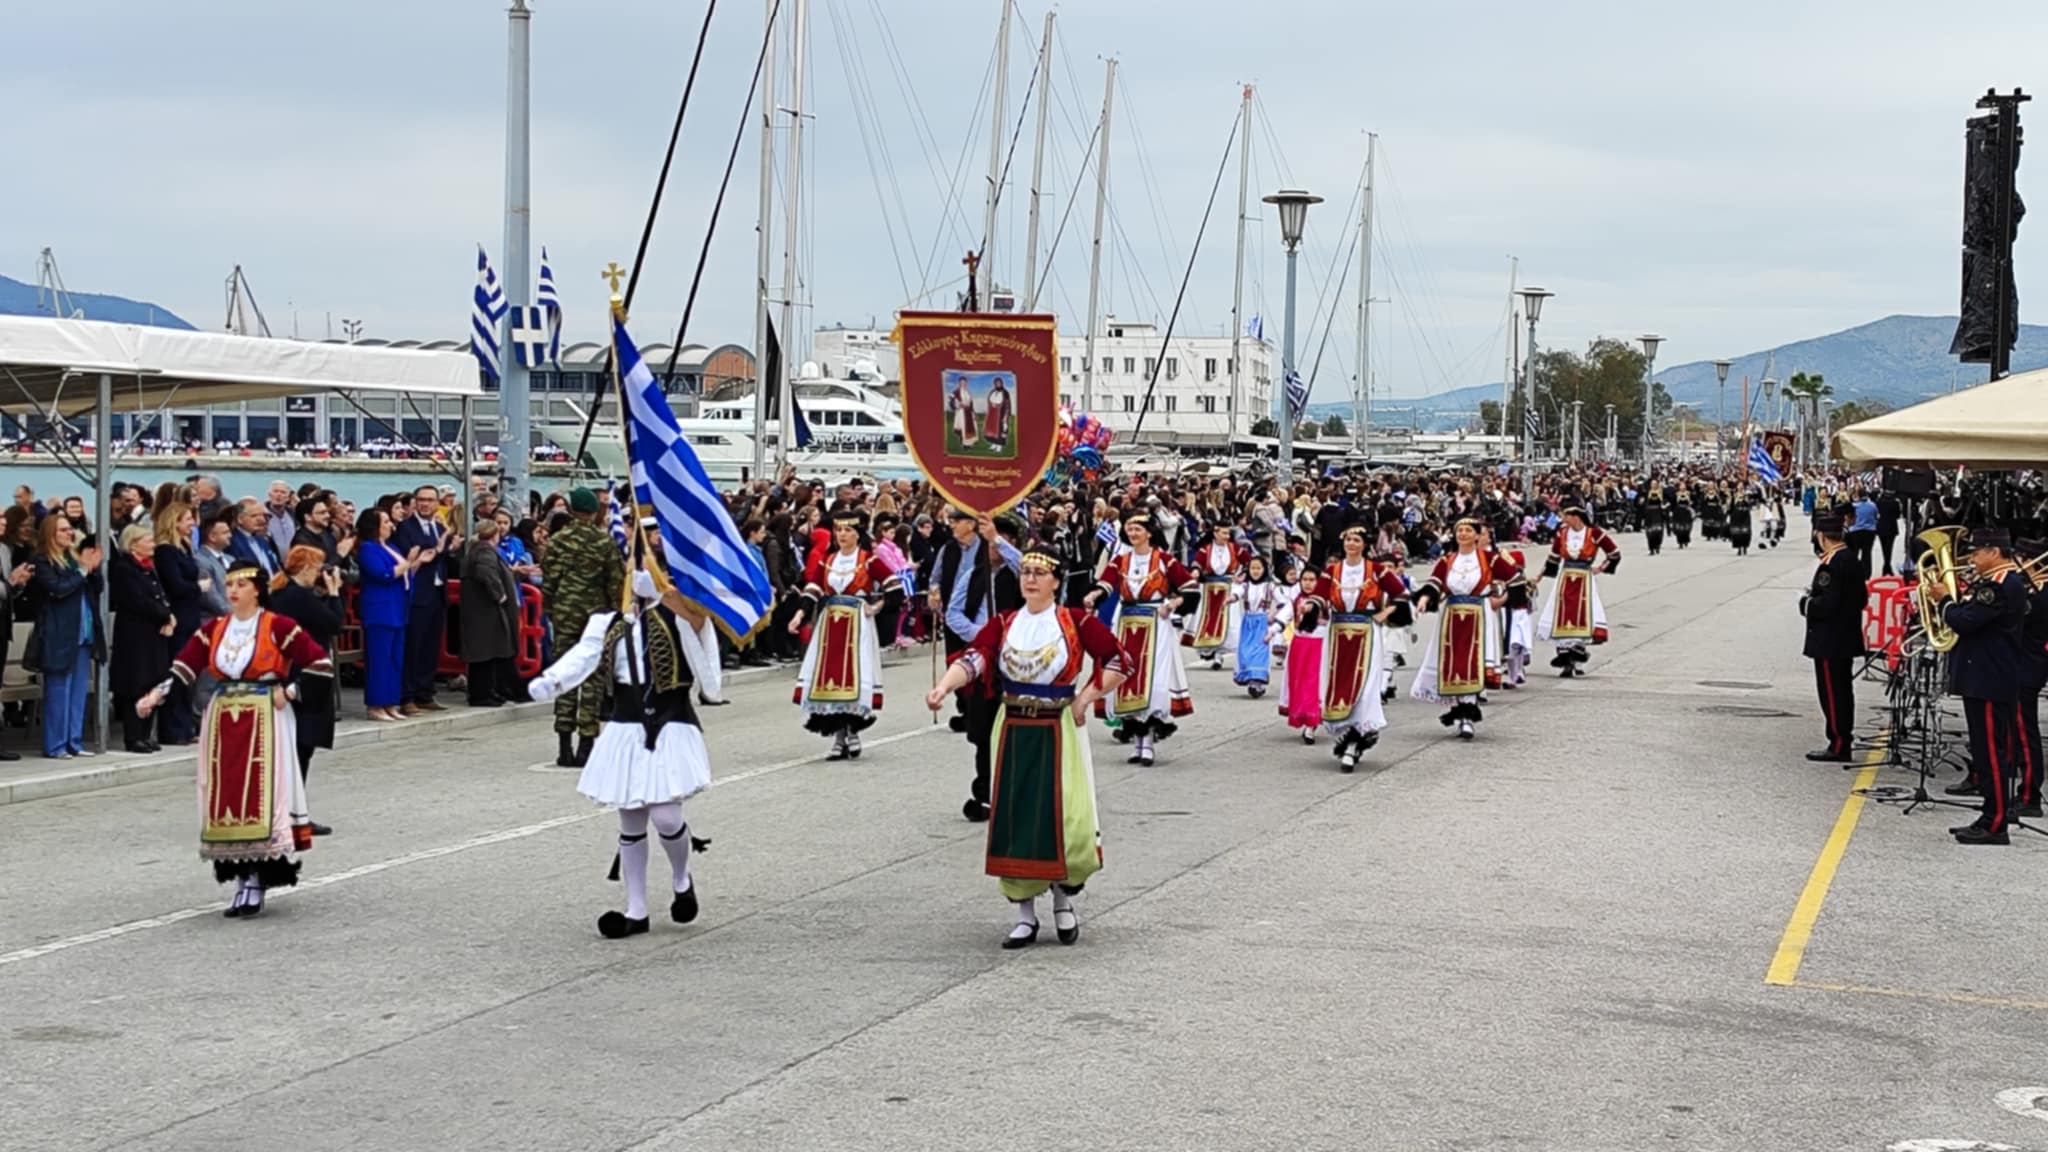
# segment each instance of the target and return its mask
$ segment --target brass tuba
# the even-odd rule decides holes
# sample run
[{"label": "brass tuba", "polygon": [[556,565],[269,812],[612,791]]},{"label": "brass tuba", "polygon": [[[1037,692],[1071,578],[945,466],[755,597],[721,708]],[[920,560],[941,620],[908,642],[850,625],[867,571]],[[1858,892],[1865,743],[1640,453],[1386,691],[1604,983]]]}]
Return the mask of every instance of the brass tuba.
[{"label": "brass tuba", "polygon": [[1958,636],[1942,619],[1939,602],[1932,595],[1937,586],[1945,591],[1948,599],[1953,601],[1959,594],[1957,578],[1956,541],[1961,529],[1953,526],[1931,528],[1919,533],[1914,539],[1925,547],[1918,557],[1915,601],[1928,648],[1937,652],[1947,652],[1957,644]]}]

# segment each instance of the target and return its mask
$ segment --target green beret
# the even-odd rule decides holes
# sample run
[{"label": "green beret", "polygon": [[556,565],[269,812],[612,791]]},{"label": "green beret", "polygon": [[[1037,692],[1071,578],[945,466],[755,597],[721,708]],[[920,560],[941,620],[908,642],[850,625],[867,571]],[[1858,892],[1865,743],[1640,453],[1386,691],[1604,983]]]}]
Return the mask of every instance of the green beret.
[{"label": "green beret", "polygon": [[580,514],[593,514],[599,511],[600,504],[598,496],[588,488],[578,486],[569,493],[569,506],[572,512]]}]

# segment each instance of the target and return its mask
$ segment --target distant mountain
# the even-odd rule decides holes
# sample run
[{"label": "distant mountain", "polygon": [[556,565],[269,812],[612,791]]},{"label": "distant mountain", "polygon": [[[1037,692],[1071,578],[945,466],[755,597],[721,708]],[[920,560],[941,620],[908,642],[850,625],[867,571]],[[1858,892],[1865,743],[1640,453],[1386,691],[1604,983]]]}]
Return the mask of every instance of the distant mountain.
[{"label": "distant mountain", "polygon": [[[89,293],[69,292],[68,297],[74,312],[82,311],[85,319],[193,330],[194,326],[161,306],[117,296]],[[48,308],[38,306],[36,285],[0,276],[0,314],[35,316],[52,314]]]},{"label": "distant mountain", "polygon": [[[1988,373],[1983,365],[1962,365],[1947,351],[1957,322],[1954,317],[1895,315],[1856,327],[1733,358],[1726,401],[1728,421],[1740,419],[1741,383],[1747,376],[1753,396],[1769,362],[1771,376],[1783,382],[1797,372],[1820,373],[1833,389],[1836,402],[1878,399],[1900,408],[1986,380]],[[1497,382],[1461,388],[1421,398],[1375,398],[1375,423],[1411,424],[1428,433],[1473,426],[1480,402],[1500,399],[1501,385]],[[1720,392],[1712,362],[1703,361],[1658,368],[1657,378],[1674,399],[1712,420]],[[2016,372],[2048,367],[2048,326],[2023,325],[2011,368]],[[1349,401],[1311,404],[1308,411],[1320,419],[1334,413],[1350,420]]]}]

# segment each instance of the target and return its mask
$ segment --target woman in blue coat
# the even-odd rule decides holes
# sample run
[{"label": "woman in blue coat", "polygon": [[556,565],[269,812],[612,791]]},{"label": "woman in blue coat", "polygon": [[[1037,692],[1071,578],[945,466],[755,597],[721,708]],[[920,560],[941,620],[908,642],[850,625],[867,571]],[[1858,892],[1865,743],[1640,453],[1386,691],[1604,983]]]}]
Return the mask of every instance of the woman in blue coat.
[{"label": "woman in blue coat", "polygon": [[90,754],[81,745],[85,710],[95,660],[105,660],[105,637],[96,607],[101,581],[99,570],[102,553],[98,546],[74,550],[79,535],[68,518],[48,515],[40,526],[31,582],[38,605],[36,624],[44,699],[44,756],[58,759]]},{"label": "woman in blue coat", "polygon": [[382,510],[373,507],[360,514],[356,528],[360,591],[358,610],[364,637],[365,699],[370,720],[395,721],[402,718],[396,710],[401,702],[405,630],[411,602],[411,574],[417,563],[418,547],[403,556],[387,543],[393,529],[389,518]]}]

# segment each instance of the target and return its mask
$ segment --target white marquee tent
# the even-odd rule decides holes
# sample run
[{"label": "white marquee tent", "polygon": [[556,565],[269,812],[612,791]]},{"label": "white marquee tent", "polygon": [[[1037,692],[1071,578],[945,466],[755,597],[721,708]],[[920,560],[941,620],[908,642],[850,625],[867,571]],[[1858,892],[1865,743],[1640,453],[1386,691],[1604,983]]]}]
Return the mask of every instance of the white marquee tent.
[{"label": "white marquee tent", "polygon": [[[263,338],[81,320],[0,315],[0,411],[51,418],[91,415],[95,448],[90,464],[96,497],[93,524],[108,523],[114,459],[111,452],[111,413],[151,411],[170,405],[205,405],[313,392],[388,394],[459,398],[468,406],[482,391],[477,363],[467,352],[408,350]],[[97,677],[96,735],[103,752],[107,737],[109,705],[104,666]]]},{"label": "white marquee tent", "polygon": [[1836,434],[1837,444],[1849,462],[1863,464],[1967,465],[1981,470],[2048,467],[2048,369],[2012,375],[1848,426]]}]

